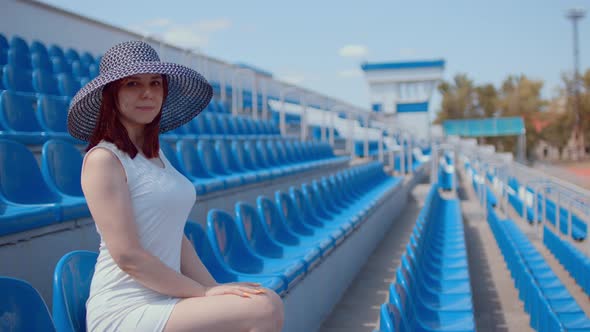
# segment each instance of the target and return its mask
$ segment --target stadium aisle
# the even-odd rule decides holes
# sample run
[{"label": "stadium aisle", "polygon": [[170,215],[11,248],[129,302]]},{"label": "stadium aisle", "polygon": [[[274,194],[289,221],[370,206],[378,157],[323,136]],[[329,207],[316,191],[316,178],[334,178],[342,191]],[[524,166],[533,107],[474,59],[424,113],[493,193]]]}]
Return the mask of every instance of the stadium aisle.
[{"label": "stadium aisle", "polygon": [[394,221],[390,230],[368,260],[349,288],[347,292],[336,306],[330,315],[324,322],[320,330],[322,332],[367,332],[372,331],[378,326],[379,312],[380,305],[387,299],[389,286],[395,277],[395,270],[400,264],[400,260],[426,196],[431,184],[420,184],[415,187],[410,196],[405,210],[399,219]]},{"label": "stadium aisle", "polygon": [[458,193],[461,203],[465,227],[465,236],[469,262],[475,319],[477,331],[483,332],[490,331],[532,331],[529,322],[530,317],[524,310],[524,305],[518,298],[518,294],[499,248],[487,222],[483,217],[483,211],[478,202],[472,187],[466,180],[465,176],[458,175],[460,187]]}]

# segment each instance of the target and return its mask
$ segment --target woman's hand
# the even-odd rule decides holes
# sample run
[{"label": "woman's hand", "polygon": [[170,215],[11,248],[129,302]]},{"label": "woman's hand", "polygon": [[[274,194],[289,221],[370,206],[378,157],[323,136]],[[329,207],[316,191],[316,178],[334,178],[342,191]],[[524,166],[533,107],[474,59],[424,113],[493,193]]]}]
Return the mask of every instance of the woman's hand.
[{"label": "woman's hand", "polygon": [[236,295],[241,297],[245,297],[249,298],[253,295],[257,295],[262,294],[267,292],[258,283],[242,282],[238,282],[234,283],[221,284],[213,287],[206,288],[205,296],[215,296],[231,294]]}]

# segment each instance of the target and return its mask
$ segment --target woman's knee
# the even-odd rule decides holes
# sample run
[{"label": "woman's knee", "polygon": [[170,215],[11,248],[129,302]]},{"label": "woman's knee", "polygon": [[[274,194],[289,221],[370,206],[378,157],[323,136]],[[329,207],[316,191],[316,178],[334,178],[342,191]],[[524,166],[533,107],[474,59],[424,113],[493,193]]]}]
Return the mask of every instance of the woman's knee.
[{"label": "woman's knee", "polygon": [[260,301],[259,311],[260,317],[266,320],[273,321],[282,324],[284,317],[284,308],[282,300],[273,290],[266,289],[266,293],[262,295],[259,295],[258,301]]}]

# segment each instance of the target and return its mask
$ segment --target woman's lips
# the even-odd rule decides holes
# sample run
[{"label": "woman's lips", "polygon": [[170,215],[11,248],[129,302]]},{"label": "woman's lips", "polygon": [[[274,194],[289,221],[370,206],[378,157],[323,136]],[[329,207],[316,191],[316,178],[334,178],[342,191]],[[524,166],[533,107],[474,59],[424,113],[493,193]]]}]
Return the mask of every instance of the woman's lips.
[{"label": "woman's lips", "polygon": [[136,107],[136,109],[140,111],[145,112],[151,111],[155,109],[155,107],[147,106],[142,106],[140,107]]}]

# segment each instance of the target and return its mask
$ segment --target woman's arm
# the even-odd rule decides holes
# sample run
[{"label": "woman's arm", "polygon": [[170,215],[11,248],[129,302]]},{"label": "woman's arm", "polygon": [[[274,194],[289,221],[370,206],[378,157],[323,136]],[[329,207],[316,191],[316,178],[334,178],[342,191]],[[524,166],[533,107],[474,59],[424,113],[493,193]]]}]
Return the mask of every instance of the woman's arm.
[{"label": "woman's arm", "polygon": [[207,287],[213,287],[218,285],[218,284],[209,272],[200,259],[197,254],[193,246],[186,236],[183,236],[182,242],[181,253],[181,271],[184,275],[201,284]]},{"label": "woman's arm", "polygon": [[132,209],[132,204],[123,167],[118,159],[109,151],[105,149],[95,149],[87,156],[82,173],[82,188],[95,223],[100,231],[111,256],[119,267],[138,282],[146,287],[163,294],[175,297],[192,297],[205,296],[207,288],[198,282],[175,271],[167,266],[158,258],[152,255],[143,248],[139,240]]}]

